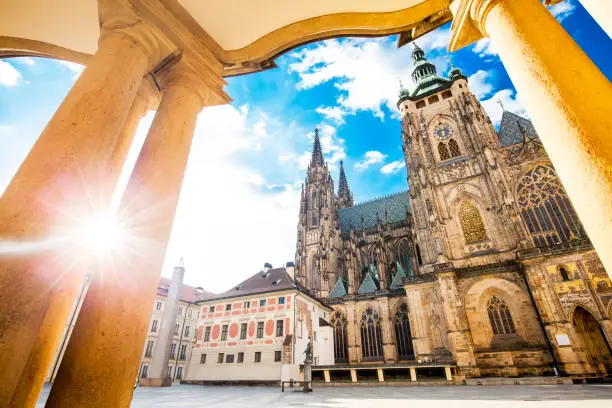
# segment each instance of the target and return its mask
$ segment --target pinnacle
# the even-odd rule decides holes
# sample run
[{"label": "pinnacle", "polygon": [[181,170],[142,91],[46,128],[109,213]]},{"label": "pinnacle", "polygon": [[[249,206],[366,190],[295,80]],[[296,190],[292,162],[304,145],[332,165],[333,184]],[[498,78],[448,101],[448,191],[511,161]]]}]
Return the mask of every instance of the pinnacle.
[{"label": "pinnacle", "polygon": [[313,149],[311,161],[310,166],[323,166],[324,164],[324,160],[322,152],[319,134],[319,129],[315,127],[315,133]]}]

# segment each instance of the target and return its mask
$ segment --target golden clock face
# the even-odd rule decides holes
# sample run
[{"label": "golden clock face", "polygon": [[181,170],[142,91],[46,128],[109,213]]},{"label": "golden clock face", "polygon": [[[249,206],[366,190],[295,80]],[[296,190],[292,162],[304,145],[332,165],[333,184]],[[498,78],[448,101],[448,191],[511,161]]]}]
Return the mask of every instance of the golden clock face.
[{"label": "golden clock face", "polygon": [[449,138],[452,134],[452,129],[449,125],[444,123],[439,123],[434,129],[434,133],[436,137],[443,140]]}]

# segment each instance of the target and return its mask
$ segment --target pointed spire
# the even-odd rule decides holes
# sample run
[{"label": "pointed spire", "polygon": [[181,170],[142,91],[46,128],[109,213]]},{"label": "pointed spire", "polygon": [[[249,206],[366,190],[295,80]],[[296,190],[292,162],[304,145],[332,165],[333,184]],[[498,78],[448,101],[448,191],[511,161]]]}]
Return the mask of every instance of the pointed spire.
[{"label": "pointed spire", "polygon": [[414,83],[418,84],[422,79],[432,76],[436,76],[436,68],[434,64],[430,63],[427,59],[423,50],[415,43],[412,54],[412,58],[414,69],[411,75]]},{"label": "pointed spire", "polygon": [[312,156],[310,164],[311,167],[324,165],[324,161],[322,152],[320,139],[319,134],[319,129],[315,127],[315,133],[313,149]]}]

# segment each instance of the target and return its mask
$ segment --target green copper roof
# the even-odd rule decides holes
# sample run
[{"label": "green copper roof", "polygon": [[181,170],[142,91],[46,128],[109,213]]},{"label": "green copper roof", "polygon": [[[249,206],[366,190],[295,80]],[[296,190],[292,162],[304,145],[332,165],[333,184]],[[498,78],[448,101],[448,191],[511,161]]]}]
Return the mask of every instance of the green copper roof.
[{"label": "green copper roof", "polygon": [[331,291],[328,296],[330,298],[337,298],[346,296],[348,293],[348,286],[344,278],[340,277],[336,282],[336,283]]},{"label": "green copper roof", "polygon": [[407,273],[399,262],[397,262],[397,272],[396,272],[390,285],[390,289],[398,289],[403,287],[403,279],[412,276],[411,265],[410,267],[410,271],[411,272]]},{"label": "green copper roof", "polygon": [[378,280],[374,275],[371,268],[366,274],[362,283],[358,290],[358,294],[362,294],[373,293],[379,290],[379,284]]},{"label": "green copper roof", "polygon": [[355,205],[353,207],[338,209],[338,213],[340,228],[342,233],[349,233],[351,224],[354,230],[360,230],[362,227],[362,216],[363,218],[363,225],[366,229],[376,226],[378,217],[384,224],[385,220],[385,208],[387,212],[388,223],[393,223],[405,220],[407,211],[411,211],[410,206],[408,192],[404,191],[381,198]]}]

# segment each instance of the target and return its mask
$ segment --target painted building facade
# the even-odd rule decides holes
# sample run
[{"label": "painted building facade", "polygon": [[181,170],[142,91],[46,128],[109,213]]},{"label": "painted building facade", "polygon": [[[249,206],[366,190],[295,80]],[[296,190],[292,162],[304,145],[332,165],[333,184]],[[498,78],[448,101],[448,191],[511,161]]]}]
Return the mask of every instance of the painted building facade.
[{"label": "painted building facade", "polygon": [[460,377],[549,375],[555,373],[579,377],[605,377],[612,366],[612,285],[583,228],[539,138],[530,121],[505,110],[498,132],[475,95],[470,91],[467,78],[457,67],[450,70],[448,77],[440,77],[421,49],[415,46],[412,54],[414,90],[401,89],[398,106],[402,119],[401,137],[408,174],[408,191],[355,205],[342,164],[340,168],[338,195],[334,191],[334,183],[323,158],[318,132],[315,136],[312,158],[302,191],[296,250],[296,279],[335,309],[330,321],[335,330],[335,363],[352,365],[444,362],[456,365],[456,374]]},{"label": "painted building facade", "polygon": [[273,269],[268,265],[264,269],[230,290],[198,302],[201,312],[198,323],[197,338],[185,379],[189,383],[277,383],[281,380],[300,379],[300,365],[304,360],[304,353],[310,337],[314,361],[320,364],[333,364],[333,332],[328,320],[332,311],[297,285],[290,276],[294,267]]}]

